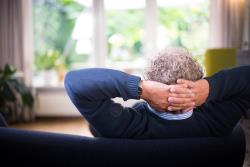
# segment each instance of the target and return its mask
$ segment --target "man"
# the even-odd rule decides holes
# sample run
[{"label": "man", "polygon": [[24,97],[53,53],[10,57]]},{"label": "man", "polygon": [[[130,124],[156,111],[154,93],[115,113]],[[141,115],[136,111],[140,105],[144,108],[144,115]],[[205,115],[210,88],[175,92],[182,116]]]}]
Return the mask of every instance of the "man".
[{"label": "man", "polygon": [[[73,71],[69,72],[66,76],[65,81],[65,87],[71,100],[77,108],[95,130],[104,137],[125,138],[136,138],[140,139],[153,138],[201,137],[214,136],[223,136],[229,134],[240,119],[245,111],[250,107],[250,66],[240,67],[232,69],[221,71],[210,78],[200,79],[202,76],[200,68],[187,52],[178,49],[174,51],[166,51],[160,54],[153,62],[146,74],[149,80],[142,80],[137,76],[131,75],[115,70],[99,68],[95,68]],[[132,99],[144,99],[146,102],[141,102],[130,108],[124,107],[112,101],[113,97],[121,97],[125,100]],[[161,116],[161,112],[169,115]],[[179,84],[172,85],[168,85],[176,82]],[[196,108],[192,109],[195,104]]]}]

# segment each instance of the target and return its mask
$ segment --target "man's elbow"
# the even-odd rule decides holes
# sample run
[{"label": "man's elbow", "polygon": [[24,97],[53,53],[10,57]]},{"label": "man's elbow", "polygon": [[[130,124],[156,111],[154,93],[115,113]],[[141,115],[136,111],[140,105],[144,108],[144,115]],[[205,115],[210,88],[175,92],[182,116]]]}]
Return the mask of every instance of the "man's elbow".
[{"label": "man's elbow", "polygon": [[73,98],[76,96],[74,92],[75,92],[74,89],[75,85],[74,87],[74,72],[70,71],[68,72],[67,73],[64,80],[64,86],[67,93],[72,100],[76,98]]},{"label": "man's elbow", "polygon": [[71,83],[70,83],[72,79],[71,78],[71,77],[72,73],[71,75],[72,71],[71,73],[70,71],[66,73],[64,80],[64,86],[67,92],[70,88],[69,88],[71,85]]}]

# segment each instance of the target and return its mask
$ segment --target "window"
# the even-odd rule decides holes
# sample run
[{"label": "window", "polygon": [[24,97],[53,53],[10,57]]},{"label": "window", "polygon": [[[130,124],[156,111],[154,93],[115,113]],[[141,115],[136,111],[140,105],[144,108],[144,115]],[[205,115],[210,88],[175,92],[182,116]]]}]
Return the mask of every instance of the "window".
[{"label": "window", "polygon": [[42,75],[46,69],[55,69],[52,79],[62,81],[65,70],[80,68],[101,66],[123,70],[130,73],[136,74],[140,74],[146,64],[148,57],[152,56],[158,51],[166,47],[179,46],[187,48],[197,58],[200,63],[203,63],[203,55],[208,45],[209,23],[209,0],[177,0],[173,1],[159,0],[76,0],[33,0],[33,9],[36,64],[36,83],[48,82],[50,79],[42,77]]},{"label": "window", "polygon": [[157,45],[158,45],[158,49],[162,49],[167,46],[179,46],[187,48],[200,63],[203,63],[203,55],[205,50],[208,46],[209,24],[209,0],[178,0],[172,1],[158,0],[159,12],[158,40]]},{"label": "window", "polygon": [[[92,38],[92,27],[91,3],[83,3],[72,0],[33,0],[33,15],[35,50],[35,77],[34,79],[35,85],[40,84],[42,85],[49,82],[49,81],[56,85],[58,80],[62,82],[63,78],[63,74],[66,69],[68,69],[91,66]],[[49,74],[44,71],[50,71]]]},{"label": "window", "polygon": [[144,14],[145,2],[144,0],[131,1],[125,0],[105,0],[105,6],[106,36],[107,40],[108,54],[106,62],[108,66],[116,67],[122,69],[129,69],[134,68],[143,61],[143,54],[142,56],[143,48],[143,44],[144,22],[145,18]]}]

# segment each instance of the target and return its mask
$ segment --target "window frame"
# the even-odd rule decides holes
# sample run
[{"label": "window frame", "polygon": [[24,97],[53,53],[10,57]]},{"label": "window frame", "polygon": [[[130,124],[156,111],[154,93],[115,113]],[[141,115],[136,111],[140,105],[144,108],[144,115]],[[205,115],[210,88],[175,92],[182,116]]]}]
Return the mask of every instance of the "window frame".
[{"label": "window frame", "polygon": [[[100,67],[107,68],[106,60],[108,57],[108,52],[107,47],[108,43],[106,34],[105,30],[106,26],[105,21],[106,23],[105,16],[105,0],[90,0],[92,1],[92,5],[91,9],[90,9],[93,20],[93,26],[92,47],[92,51],[90,54],[90,61],[91,67]],[[144,35],[142,43],[143,43],[143,53],[142,57],[147,61],[144,62],[148,63],[148,59],[152,58],[153,55],[157,55],[157,36],[158,32],[157,28],[160,23],[160,21],[158,17],[159,10],[158,1],[156,0],[145,0],[144,17],[144,23],[145,21],[144,30]],[[134,70],[141,67],[137,67],[134,69],[132,66],[130,70]],[[32,60],[33,60],[35,55],[33,54]],[[32,9],[32,4],[31,7]],[[156,26],[151,26],[154,25]]]}]

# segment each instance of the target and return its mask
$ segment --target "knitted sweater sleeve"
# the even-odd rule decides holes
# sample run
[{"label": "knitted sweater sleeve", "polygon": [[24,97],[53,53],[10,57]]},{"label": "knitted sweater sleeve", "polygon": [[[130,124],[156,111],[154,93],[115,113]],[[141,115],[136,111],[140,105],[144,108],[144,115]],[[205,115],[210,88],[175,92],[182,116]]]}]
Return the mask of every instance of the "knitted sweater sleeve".
[{"label": "knitted sweater sleeve", "polygon": [[210,87],[208,101],[211,100],[215,100],[230,99],[236,97],[250,97],[250,66],[240,66],[242,67],[237,67],[225,70],[223,70],[208,78],[205,78],[208,80]]},{"label": "knitted sweater sleeve", "polygon": [[146,118],[145,114],[140,113],[131,108],[126,108],[115,102],[111,99],[117,97],[121,97],[125,100],[132,99],[136,99],[138,95],[138,82],[140,81],[140,77],[132,75],[119,71],[110,69],[98,68],[88,68],[90,69],[77,70],[68,72],[65,78],[65,87],[68,94],[71,100],[76,107],[79,111],[88,121],[102,136],[107,137],[132,137],[139,134],[144,129],[146,122]]},{"label": "knitted sweater sleeve", "polygon": [[199,116],[199,120],[207,126],[208,126],[211,131],[213,135],[219,136],[223,136],[229,134],[237,123],[238,123],[241,118],[250,107],[250,66],[243,66],[241,67],[237,67],[221,71],[212,76],[213,77],[205,78],[208,80],[210,89],[209,96],[207,102],[198,108],[199,112],[196,114]]}]

